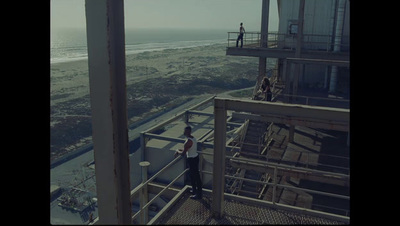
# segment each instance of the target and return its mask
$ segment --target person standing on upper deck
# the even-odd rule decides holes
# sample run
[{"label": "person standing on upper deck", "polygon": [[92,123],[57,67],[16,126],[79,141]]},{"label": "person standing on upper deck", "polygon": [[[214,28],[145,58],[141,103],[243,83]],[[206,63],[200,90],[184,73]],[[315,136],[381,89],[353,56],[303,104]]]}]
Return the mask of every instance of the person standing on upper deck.
[{"label": "person standing on upper deck", "polygon": [[197,140],[191,134],[191,128],[192,127],[188,126],[184,128],[184,135],[186,136],[186,140],[184,144],[184,149],[179,149],[175,152],[174,157],[175,157],[180,154],[180,155],[184,155],[186,154],[187,159],[187,163],[189,166],[189,173],[191,181],[193,195],[189,198],[196,199],[201,199],[202,197],[202,183],[199,172],[199,156],[197,152]]},{"label": "person standing on upper deck", "polygon": [[241,21],[240,26],[240,33],[237,39],[236,43],[236,47],[238,47],[238,42],[240,38],[241,41],[241,49],[243,45],[243,37],[245,30],[243,26],[243,24]]}]

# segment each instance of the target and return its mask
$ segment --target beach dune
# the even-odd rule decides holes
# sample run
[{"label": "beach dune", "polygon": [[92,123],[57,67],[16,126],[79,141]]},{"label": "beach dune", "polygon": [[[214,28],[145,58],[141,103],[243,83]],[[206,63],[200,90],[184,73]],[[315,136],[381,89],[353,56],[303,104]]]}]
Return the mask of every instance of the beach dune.
[{"label": "beach dune", "polygon": [[[254,86],[257,75],[258,58],[248,57],[226,56],[225,50],[226,44],[216,44],[212,45],[191,48],[171,49],[126,55],[127,100],[129,123],[136,121],[165,108],[178,105],[193,96],[209,93],[216,94],[220,92]],[[87,60],[75,61],[51,64],[50,76],[51,134],[51,156],[55,158],[90,141],[91,131],[91,117],[88,67]]]}]

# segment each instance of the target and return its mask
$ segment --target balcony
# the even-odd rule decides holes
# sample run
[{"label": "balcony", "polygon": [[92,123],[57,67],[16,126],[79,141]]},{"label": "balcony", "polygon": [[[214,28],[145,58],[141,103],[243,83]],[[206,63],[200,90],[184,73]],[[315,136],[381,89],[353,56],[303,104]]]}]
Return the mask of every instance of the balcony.
[{"label": "balcony", "polygon": [[[282,58],[294,58],[296,48],[297,36],[292,34],[272,33],[268,33],[268,47],[260,47],[261,33],[259,32],[246,32],[243,37],[243,48],[236,47],[236,42],[239,32],[228,32],[228,42],[227,44],[226,55],[250,56],[257,57]],[[344,40],[340,46],[341,52],[333,52],[334,43],[331,35],[303,34],[302,51],[302,58],[313,59],[338,60],[345,61],[349,61],[349,48],[350,46],[349,37],[343,37]]]}]

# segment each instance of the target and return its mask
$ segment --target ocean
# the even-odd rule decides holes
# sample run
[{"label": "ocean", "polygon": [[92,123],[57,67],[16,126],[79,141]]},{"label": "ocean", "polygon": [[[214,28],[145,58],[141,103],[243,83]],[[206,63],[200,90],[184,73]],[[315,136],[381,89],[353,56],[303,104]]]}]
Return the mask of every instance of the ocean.
[{"label": "ocean", "polygon": [[[202,29],[125,29],[125,41],[126,53],[127,55],[149,51],[159,51],[167,49],[171,49],[188,48],[209,45],[227,43],[228,36],[227,31],[212,29],[210,30]],[[83,28],[59,28],[51,30],[50,57],[50,62],[55,63],[73,61],[87,59],[87,49],[86,30]]]}]

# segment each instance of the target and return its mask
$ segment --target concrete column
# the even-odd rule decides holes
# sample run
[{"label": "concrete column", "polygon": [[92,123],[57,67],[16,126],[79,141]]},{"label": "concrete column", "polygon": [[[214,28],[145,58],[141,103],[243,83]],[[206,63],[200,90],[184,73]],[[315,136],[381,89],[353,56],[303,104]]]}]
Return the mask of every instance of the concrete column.
[{"label": "concrete column", "polygon": [[[296,46],[295,57],[300,59],[301,55],[301,51],[303,42],[302,40],[303,38],[304,16],[305,0],[300,0],[299,10],[298,19],[298,29]],[[300,64],[295,64],[294,67],[293,89],[292,95],[297,95],[299,78],[300,72]],[[291,125],[290,127],[289,134],[289,142],[293,142],[294,140],[295,125]],[[292,98],[296,100],[296,97]]]},{"label": "concrete column", "polygon": [[268,0],[263,0],[262,2],[262,6],[261,25],[261,34],[260,47],[268,48],[268,34],[269,16],[269,9],[270,1]]},{"label": "concrete column", "polygon": [[90,96],[92,115],[92,132],[94,152],[98,206],[99,224],[131,224],[131,218],[129,151],[126,100],[125,46],[124,21],[124,0],[85,0],[87,39]]},{"label": "concrete column", "polygon": [[213,164],[213,168],[212,201],[212,211],[214,216],[218,218],[222,217],[224,213],[224,199],[225,177],[225,157],[226,135],[226,122],[227,114],[225,106],[225,101],[218,99],[214,99],[214,147]]},{"label": "concrete column", "polygon": [[[268,46],[268,33],[269,13],[269,0],[263,0],[262,2],[262,6],[261,25],[261,34],[260,47],[267,48]],[[259,70],[258,79],[264,77],[266,72],[266,58],[264,57],[259,57]]]},{"label": "concrete column", "polygon": [[259,71],[258,78],[257,77],[258,81],[261,81],[264,76],[265,78],[266,72],[266,58],[264,57],[259,57],[259,64],[258,73]]},{"label": "concrete column", "polygon": [[301,53],[301,49],[303,41],[303,36],[304,18],[305,0],[300,0],[299,10],[298,19],[298,30],[296,44],[296,49],[295,56],[296,58],[300,58]]},{"label": "concrete column", "polygon": [[[145,184],[142,188],[141,193],[139,198],[140,200],[140,208],[142,209],[148,202],[148,186],[146,185]],[[148,166],[151,164],[147,161],[143,161],[138,164],[141,166],[142,176],[142,184],[146,182],[148,179]],[[143,225],[148,223],[148,207],[144,209],[143,209],[140,215],[140,224],[142,224]]]},{"label": "concrete column", "polygon": [[[344,19],[345,14],[343,13],[345,12],[346,0],[339,0],[337,11],[336,20],[335,36],[334,43],[334,47],[333,52],[340,52],[342,36]],[[329,93],[333,93],[336,92],[338,68],[337,66],[332,66],[330,84],[329,89]]]},{"label": "concrete column", "polygon": [[[296,47],[295,56],[296,58],[300,58],[301,56],[301,52],[303,41],[304,13],[305,4],[305,0],[300,0],[299,10],[298,21],[298,29]],[[300,71],[300,66],[299,64],[295,64],[294,74],[293,85],[293,95],[297,95],[298,88],[298,84]]]}]

